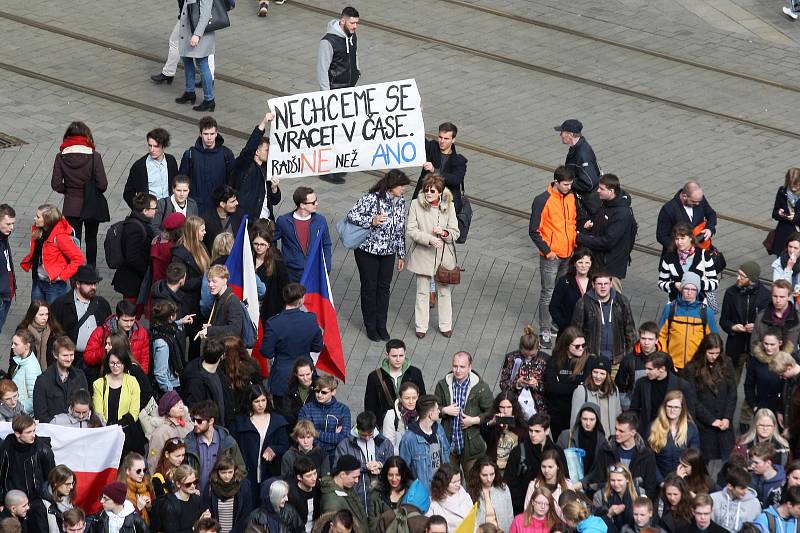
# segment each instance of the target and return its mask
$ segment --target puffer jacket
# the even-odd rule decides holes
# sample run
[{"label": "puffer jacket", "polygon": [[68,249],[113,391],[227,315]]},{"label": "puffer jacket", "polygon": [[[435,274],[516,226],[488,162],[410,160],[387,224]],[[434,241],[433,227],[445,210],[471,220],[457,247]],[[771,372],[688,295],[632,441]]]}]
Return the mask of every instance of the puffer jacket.
[{"label": "puffer jacket", "polygon": [[620,278],[625,278],[630,260],[630,253],[634,239],[633,230],[633,214],[631,208],[631,198],[624,191],[620,191],[619,195],[610,201],[602,201],[603,209],[602,227],[598,226],[591,231],[581,231],[577,237],[577,243],[586,246],[593,252],[601,265],[613,276]]},{"label": "puffer jacket", "polygon": [[[465,415],[472,416],[477,416],[482,419],[493,414],[493,396],[490,386],[473,370],[468,377],[469,381],[466,400],[462,410]],[[486,444],[480,435],[480,424],[475,424],[467,428],[462,427],[464,446],[461,459],[465,461],[477,459],[486,453]],[[437,383],[434,394],[439,406],[446,406],[453,403],[452,389],[453,385],[453,375],[451,371]],[[454,417],[442,414],[442,424],[447,435],[452,438]]]},{"label": "puffer jacket", "polygon": [[[90,337],[84,352],[84,361],[87,366],[99,366],[105,356],[105,343],[110,333],[118,331],[118,320],[116,315],[112,315],[107,318],[103,324],[94,329]],[[132,329],[128,336],[130,342],[131,354],[134,359],[138,362],[145,374],[149,373],[150,356],[149,337],[147,331],[137,319]]]},{"label": "puffer jacket", "polygon": [[12,357],[9,369],[9,374],[12,380],[18,388],[19,400],[23,407],[25,413],[33,413],[33,395],[34,389],[38,376],[42,374],[41,367],[35,353],[31,352],[27,357],[22,358],[16,355]]},{"label": "puffer jacket", "polygon": [[[659,319],[659,341],[671,357],[675,369],[683,369],[692,359],[698,346],[704,337],[710,333],[719,333],[713,312],[709,307],[697,300],[688,304],[680,295],[675,301],[665,304]],[[672,320],[669,319],[672,313]]]},{"label": "puffer jacket", "polygon": [[[77,272],[78,267],[85,263],[85,259],[79,247],[72,239],[74,232],[72,227],[65,218],[61,218],[54,226],[42,246],[42,265],[48,277],[51,281],[59,280],[69,282],[70,278]],[[31,238],[29,252],[22,261],[20,265],[24,271],[29,272],[33,267],[33,260],[35,244],[35,239]],[[34,231],[37,227],[33,226],[30,231]]]},{"label": "puffer jacket", "polygon": [[570,192],[564,196],[556,190],[555,186],[551,184],[546,191],[535,198],[532,205],[529,227],[529,235],[538,249],[539,255],[545,256],[552,251],[561,259],[569,258],[574,251],[577,232],[576,226],[577,214],[575,196]]},{"label": "puffer jacket", "polygon": [[[347,214],[347,219],[350,223],[370,230],[369,234],[359,247],[362,251],[379,256],[398,255],[401,259],[406,257],[405,241],[406,225],[405,200],[402,196],[395,200],[389,192],[381,196],[376,193],[367,193],[360,198]],[[381,213],[388,214],[387,221],[383,224],[376,226],[371,225],[374,216]]]},{"label": "puffer jacket", "polygon": [[[423,194],[411,203],[406,230],[406,235],[412,242],[408,255],[406,267],[409,271],[419,275],[428,276],[433,276],[439,264],[448,269],[456,267],[455,250],[455,242],[460,234],[452,194],[449,190],[445,188],[438,207],[432,207],[425,199]],[[429,243],[434,238],[433,231],[434,226],[444,229],[448,232],[443,249],[437,249]]]},{"label": "puffer jacket", "polygon": [[[572,325],[578,328],[584,333],[586,344],[586,352],[598,355],[603,355],[601,341],[603,328],[606,321],[602,307],[603,306],[594,290],[590,288],[582,298],[576,304],[572,319]],[[614,363],[619,363],[625,354],[631,351],[636,340],[636,328],[628,299],[623,295],[612,288],[610,296],[610,313],[613,331],[613,351],[611,355]]]},{"label": "puffer jacket", "polygon": [[[336,446],[347,437],[346,428],[351,427],[351,415],[348,406],[333,397],[328,403],[323,404],[314,399],[306,403],[302,408],[298,416],[298,420],[311,420],[319,434],[316,441],[328,454],[330,464],[335,466],[334,459]],[[335,431],[338,426],[342,426],[342,431]]]},{"label": "puffer jacket", "polygon": [[724,528],[729,531],[739,531],[745,522],[752,522],[758,517],[761,512],[761,506],[758,500],[756,492],[753,488],[748,487],[747,491],[742,499],[732,499],[727,488],[721,490],[710,494],[713,504],[712,520]]},{"label": "puffer jacket", "polygon": [[79,145],[67,146],[55,158],[51,182],[51,186],[54,191],[64,195],[64,202],[62,211],[64,216],[79,217],[83,206],[84,190],[89,182],[94,179],[99,192],[105,192],[108,186],[108,182],[101,155],[88,146]]}]

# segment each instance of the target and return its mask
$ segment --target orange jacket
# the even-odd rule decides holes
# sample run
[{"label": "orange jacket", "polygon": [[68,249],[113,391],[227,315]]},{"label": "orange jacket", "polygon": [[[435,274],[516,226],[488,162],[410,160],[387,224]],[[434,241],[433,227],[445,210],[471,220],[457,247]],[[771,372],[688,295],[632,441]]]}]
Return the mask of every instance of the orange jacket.
[{"label": "orange jacket", "polygon": [[571,192],[565,195],[558,192],[551,183],[544,193],[537,196],[533,201],[529,231],[529,235],[538,249],[541,256],[545,256],[552,251],[561,259],[569,258],[574,251],[577,232],[576,227],[577,214],[575,196]]},{"label": "orange jacket", "polygon": [[[68,282],[76,272],[79,266],[85,262],[82,252],[72,239],[73,229],[65,218],[61,218],[54,226],[51,232],[43,244],[42,249],[42,263],[45,271],[51,281],[60,280]],[[31,271],[35,245],[35,240],[31,237],[29,254],[22,260],[21,266],[26,272]],[[32,232],[37,228],[33,225]]]}]

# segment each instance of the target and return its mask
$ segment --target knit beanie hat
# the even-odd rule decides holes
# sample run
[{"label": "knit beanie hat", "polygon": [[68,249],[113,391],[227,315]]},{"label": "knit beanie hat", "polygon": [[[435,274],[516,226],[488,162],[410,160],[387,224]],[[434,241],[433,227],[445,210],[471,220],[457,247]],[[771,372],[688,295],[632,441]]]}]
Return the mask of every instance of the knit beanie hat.
[{"label": "knit beanie hat", "polygon": [[126,499],[127,495],[127,488],[125,484],[121,482],[117,481],[105,486],[102,491],[102,494],[114,501],[118,505],[123,505]]},{"label": "knit beanie hat", "polygon": [[760,266],[756,262],[752,261],[748,261],[739,266],[739,270],[745,273],[745,274],[751,282],[755,282],[759,279],[761,271]]},{"label": "knit beanie hat", "polygon": [[164,417],[162,416],[167,416],[172,407],[182,400],[178,393],[173,390],[164,394],[159,401],[158,406],[158,415]]},{"label": "knit beanie hat", "polygon": [[346,454],[340,457],[337,462],[332,475],[336,475],[342,472],[348,472],[361,469],[361,464],[357,458],[352,455]]},{"label": "knit beanie hat", "polygon": [[691,285],[700,290],[702,287],[702,283],[700,277],[696,273],[692,272],[685,272],[681,280],[681,288],[687,285]]}]

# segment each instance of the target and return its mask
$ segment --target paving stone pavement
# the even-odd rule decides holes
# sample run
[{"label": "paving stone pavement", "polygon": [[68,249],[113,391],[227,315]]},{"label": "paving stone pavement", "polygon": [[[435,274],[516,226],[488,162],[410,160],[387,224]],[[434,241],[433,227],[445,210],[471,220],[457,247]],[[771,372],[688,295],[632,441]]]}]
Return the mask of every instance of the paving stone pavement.
[{"label": "paving stone pavement", "polygon": [[[447,119],[458,123],[462,141],[482,145],[550,165],[560,164],[566,151],[551,127],[569,116],[581,117],[604,170],[618,173],[626,185],[669,197],[689,178],[699,178],[716,209],[767,225],[774,192],[798,148],[796,139],[483,58],[440,45],[420,42],[364,25],[359,32],[364,83],[415,76],[421,88],[428,132]],[[115,220],[125,215],[120,194],[130,165],[144,153],[144,132],[159,124],[173,133],[172,153],[178,154],[195,139],[194,112],[171,102],[181,91],[180,78],[171,86],[153,86],[146,77],[160,68],[159,63],[0,18],[7,44],[0,52],[1,62],[154,106],[153,113],[7,71],[0,80],[0,131],[28,140],[29,145],[0,151],[0,187],[3,199],[18,207],[20,223],[12,239],[17,264],[25,253],[27,225],[37,204],[61,199],[49,189],[49,175],[60,137],[68,121],[81,118],[91,125],[109,173],[109,204],[115,207]],[[376,20],[472,47],[598,80],[792,129],[790,93],[686,67],[585,41],[434,0],[408,2],[414,8],[385,0],[356,4],[366,20]],[[527,234],[527,220],[476,206],[473,231],[459,255],[466,270],[463,283],[454,290],[455,334],[450,340],[434,333],[419,341],[413,336],[413,276],[402,272],[393,283],[389,330],[409,343],[409,357],[422,368],[429,387],[449,366],[449,355],[463,348],[475,354],[477,369],[494,384],[503,354],[515,347],[524,324],[535,320],[539,286],[537,261]],[[592,12],[574,13],[577,6],[545,1],[489,0],[479,3],[694,58],[796,83],[796,76],[798,60],[793,47],[745,40],[709,29],[705,23],[673,6],[666,10],[675,23],[666,27],[654,14],[649,26],[640,16],[653,11],[643,2],[600,2]],[[288,93],[315,90],[314,65],[317,43],[328,17],[289,3],[273,7],[266,21],[255,17],[255,2],[240,1],[233,15],[234,26],[219,36],[217,72]],[[137,25],[128,23],[130,15],[111,3],[78,1],[66,5],[34,0],[7,0],[0,10],[160,56],[164,54],[175,4],[143,0]],[[359,284],[352,254],[336,243],[332,282],[347,358],[348,382],[339,395],[355,409],[360,408],[366,374],[377,365],[382,348],[367,340],[360,327]],[[520,210],[529,210],[532,198],[548,184],[547,172],[464,148],[469,161],[467,193]],[[247,133],[263,114],[267,92],[219,80],[217,119],[224,125]],[[656,258],[636,251],[625,288],[631,295],[637,321],[654,318],[665,296],[656,289]],[[322,211],[333,224],[374,181],[374,176],[353,173],[344,187],[334,187],[313,178],[283,184],[285,193],[302,182],[318,189]],[[769,264],[760,247],[763,231],[722,222],[717,242],[732,266],[755,256],[765,269]],[[658,202],[635,196],[640,245],[653,245]],[[21,274],[20,298],[0,340],[2,346],[27,305],[31,281]],[[226,144],[238,152],[245,140],[226,133]],[[339,9],[339,3],[303,0],[308,5]],[[100,292],[114,303],[117,298],[106,285]],[[159,109],[182,115],[168,118]],[[285,200],[279,212],[291,209]]]}]

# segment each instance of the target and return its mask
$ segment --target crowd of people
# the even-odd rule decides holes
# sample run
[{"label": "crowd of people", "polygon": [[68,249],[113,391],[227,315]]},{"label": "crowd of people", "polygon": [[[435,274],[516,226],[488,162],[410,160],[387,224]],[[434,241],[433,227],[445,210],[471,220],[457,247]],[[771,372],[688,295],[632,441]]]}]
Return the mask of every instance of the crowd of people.
[{"label": "crowd of people", "polygon": [[[470,229],[464,185],[468,160],[456,151],[457,126],[445,121],[425,145],[426,159],[407,207],[406,188],[415,182],[399,169],[388,170],[346,213],[346,222],[366,231],[353,252],[361,283],[360,301],[365,335],[385,348],[379,364],[367,377],[362,410],[336,399],[339,379],[317,370],[312,355],[325,348],[317,318],[305,309],[302,279],[312,242],[318,237],[328,270],[333,269],[331,232],[314,188],[300,184],[292,193],[293,210],[275,217],[282,195],[279,178],[267,174],[269,112],[258,123],[238,156],[226,145],[213,116],[199,119],[197,140],[178,160],[167,152],[171,134],[159,127],[146,133],[147,154],[132,164],[122,195],[131,213],[107,229],[101,257],[113,272],[114,305],[98,294],[98,227],[111,219],[105,195],[109,182],[89,126],[77,120],[68,126],[54,163],[51,185],[64,204],[43,203],[34,211],[28,253],[17,264],[8,241],[18,219],[13,205],[0,204],[0,330],[23,297],[17,293],[19,269],[31,275],[30,305],[12,336],[9,368],[0,381],[0,416],[12,429],[0,446],[0,531],[40,533],[351,533],[452,533],[473,519],[480,533],[599,532],[771,532],[796,530],[800,525],[800,321],[796,307],[800,285],[800,169],[790,169],[774,203],[775,231],[765,245],[774,256],[771,287],[762,281],[760,266],[751,260],[738,265],[736,283],[717,298],[725,257],[712,243],[718,219],[698,182],[688,181],[659,211],[655,238],[663,246],[656,282],[666,301],[656,320],[636,324],[629,296],[623,287],[639,225],[619,176],[602,172],[580,121],[571,118],[555,128],[569,152],[546,189],[533,199],[529,230],[539,269],[538,328],[524,326],[517,350],[504,355],[497,390],[474,369],[470,351],[453,353],[451,371],[431,381],[406,356],[406,344],[389,333],[387,320],[393,275],[406,268],[416,276],[414,324],[417,339],[427,336],[434,307],[440,334],[450,339],[455,329],[448,272],[458,268],[456,246]],[[118,424],[125,436],[117,480],[102,488],[101,511],[90,515],[76,505],[80,477],[65,464],[56,464],[50,440],[36,433],[39,422],[84,430]],[[172,83],[178,58],[183,58],[187,83],[178,103],[195,103],[195,62],[201,73],[204,99],[196,111],[214,111],[213,32],[203,33],[212,2],[186,0],[170,40],[170,59],[153,81]],[[348,6],[320,41],[317,69],[321,90],[353,86],[359,79],[356,37],[359,12]],[[227,261],[245,219],[257,280],[258,302],[242,301],[231,286]],[[258,305],[264,340],[250,346],[247,306]],[[319,179],[341,185],[344,174],[328,174]],[[188,30],[191,10],[199,11],[201,21]],[[258,15],[266,15],[269,2],[261,1]]]}]

